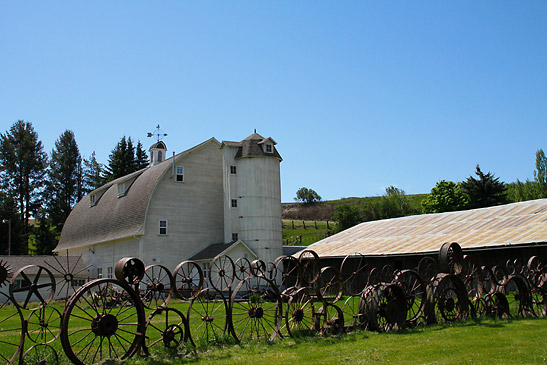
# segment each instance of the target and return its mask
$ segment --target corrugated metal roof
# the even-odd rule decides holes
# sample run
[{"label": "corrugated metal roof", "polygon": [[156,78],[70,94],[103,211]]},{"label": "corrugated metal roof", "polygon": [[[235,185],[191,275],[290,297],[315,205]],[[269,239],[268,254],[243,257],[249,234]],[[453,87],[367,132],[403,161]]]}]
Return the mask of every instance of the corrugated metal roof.
[{"label": "corrugated metal roof", "polygon": [[385,255],[436,252],[444,242],[458,242],[462,248],[481,248],[547,242],[547,199],[540,199],[520,203],[463,211],[411,216],[377,221],[365,222],[322,240],[308,247],[323,257],[339,257],[357,253],[365,255]]}]

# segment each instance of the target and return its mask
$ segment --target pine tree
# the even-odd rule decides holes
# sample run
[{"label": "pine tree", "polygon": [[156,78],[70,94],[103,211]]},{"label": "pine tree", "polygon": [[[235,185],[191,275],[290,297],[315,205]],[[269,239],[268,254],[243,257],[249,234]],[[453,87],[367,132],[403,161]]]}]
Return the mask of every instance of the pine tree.
[{"label": "pine tree", "polygon": [[136,171],[135,154],[135,150],[130,136],[128,139],[124,136],[118,143],[109,156],[109,160],[104,177],[106,181],[110,181],[126,175],[135,171]]},{"label": "pine tree", "polygon": [[135,153],[135,158],[136,170],[139,170],[148,166],[149,165],[148,156],[146,152],[143,147],[142,142],[138,141]]},{"label": "pine tree", "polygon": [[96,189],[104,184],[104,177],[103,179],[104,168],[103,164],[99,163],[96,158],[96,154],[94,150],[89,159],[83,159],[83,176],[82,189],[85,194]]},{"label": "pine tree", "polygon": [[467,194],[469,198],[469,208],[477,208],[493,206],[507,203],[506,187],[504,183],[499,181],[499,178],[495,178],[493,174],[489,172],[485,174],[481,171],[479,165],[477,165],[475,174],[479,177],[477,179],[471,176],[465,181],[461,183],[463,192]]},{"label": "pine tree", "polygon": [[536,152],[536,169],[534,172],[534,178],[536,185],[537,193],[535,198],[547,198],[547,158],[543,150],[541,149]]},{"label": "pine tree", "polygon": [[70,130],[66,130],[55,143],[55,147],[52,151],[48,173],[47,194],[47,208],[52,225],[60,232],[61,228],[72,209],[82,195],[82,170],[81,157],[78,146],[75,139],[74,133]]},{"label": "pine tree", "polygon": [[47,155],[43,150],[42,143],[38,140],[38,136],[31,123],[20,120],[11,126],[10,130],[4,134],[0,134],[0,165],[3,173],[2,176],[7,181],[10,194],[15,197],[20,214],[20,222],[24,229],[24,233],[28,232],[28,223],[32,213],[36,211],[40,205],[38,198],[41,192],[45,182],[45,176],[47,164]]}]

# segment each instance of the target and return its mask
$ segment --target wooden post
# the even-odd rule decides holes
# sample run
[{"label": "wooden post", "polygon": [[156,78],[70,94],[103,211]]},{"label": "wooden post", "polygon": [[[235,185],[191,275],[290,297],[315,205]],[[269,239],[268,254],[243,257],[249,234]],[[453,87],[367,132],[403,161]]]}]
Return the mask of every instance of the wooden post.
[{"label": "wooden post", "polygon": [[306,229],[305,221],[303,219],[302,224],[303,222],[303,228]]},{"label": "wooden post", "polygon": [[317,225],[317,221],[314,221],[315,230],[316,229],[318,229]]},{"label": "wooden post", "polygon": [[294,220],[290,221],[292,222],[292,229],[294,229]]}]

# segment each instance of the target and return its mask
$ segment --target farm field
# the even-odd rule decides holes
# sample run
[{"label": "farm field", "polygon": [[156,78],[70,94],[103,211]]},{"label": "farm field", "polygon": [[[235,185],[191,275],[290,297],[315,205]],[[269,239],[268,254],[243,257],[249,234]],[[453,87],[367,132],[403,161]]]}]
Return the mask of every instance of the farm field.
[{"label": "farm field", "polygon": [[317,221],[299,220],[283,219],[282,223],[283,245],[309,245],[325,238],[336,231],[337,224],[332,221]]}]

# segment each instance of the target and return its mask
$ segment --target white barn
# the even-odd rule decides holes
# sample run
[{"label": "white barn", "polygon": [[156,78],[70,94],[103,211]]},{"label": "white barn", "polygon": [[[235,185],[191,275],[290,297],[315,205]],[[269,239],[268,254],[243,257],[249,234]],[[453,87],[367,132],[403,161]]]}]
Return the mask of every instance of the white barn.
[{"label": "white barn", "polygon": [[212,138],[166,160],[167,147],[161,141],[150,147],[151,163],[148,167],[108,183],[85,196],[74,208],[64,225],[59,243],[54,251],[60,254],[81,255],[90,268],[90,277],[113,277],[116,262],[122,257],[138,257],[146,264],[161,264],[172,270],[182,261],[193,258],[205,265],[220,253],[235,257],[259,258],[267,262],[272,261],[282,254],[281,197],[280,184],[280,164],[282,160],[275,146],[276,142],[271,138],[265,138],[255,133],[240,142],[220,141]]}]

